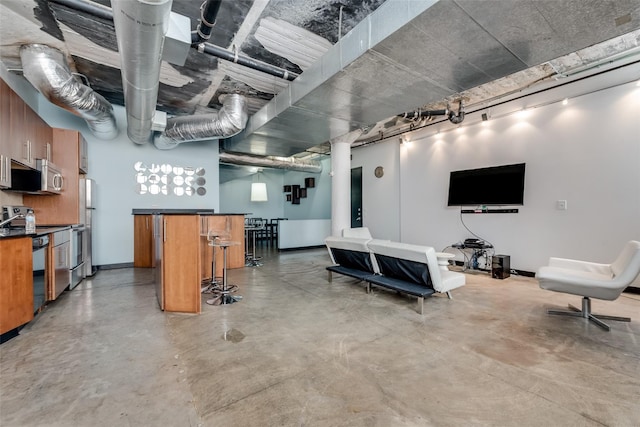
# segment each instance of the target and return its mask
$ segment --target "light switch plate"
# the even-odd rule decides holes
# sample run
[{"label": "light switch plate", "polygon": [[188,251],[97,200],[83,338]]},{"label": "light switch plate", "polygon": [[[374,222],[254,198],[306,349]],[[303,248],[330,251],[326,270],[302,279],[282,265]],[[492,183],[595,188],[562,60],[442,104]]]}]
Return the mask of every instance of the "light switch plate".
[{"label": "light switch plate", "polygon": [[567,210],[567,200],[557,200],[556,203],[556,209],[559,210]]}]

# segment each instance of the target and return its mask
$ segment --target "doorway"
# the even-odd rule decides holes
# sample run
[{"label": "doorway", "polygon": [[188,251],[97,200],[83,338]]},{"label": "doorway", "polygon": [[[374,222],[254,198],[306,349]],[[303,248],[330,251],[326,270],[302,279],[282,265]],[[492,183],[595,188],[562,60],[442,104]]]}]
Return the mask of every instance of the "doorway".
[{"label": "doorway", "polygon": [[362,227],[363,223],[362,206],[362,167],[360,167],[351,169],[351,228]]}]

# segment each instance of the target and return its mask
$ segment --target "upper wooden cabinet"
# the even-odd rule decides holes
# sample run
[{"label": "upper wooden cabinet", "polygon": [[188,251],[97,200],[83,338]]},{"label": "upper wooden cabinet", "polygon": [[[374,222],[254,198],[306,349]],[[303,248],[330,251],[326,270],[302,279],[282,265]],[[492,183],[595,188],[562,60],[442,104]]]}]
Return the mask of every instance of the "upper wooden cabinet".
[{"label": "upper wooden cabinet", "polygon": [[65,181],[60,195],[24,195],[23,200],[25,205],[34,207],[38,225],[80,224],[79,171],[79,143],[81,136],[79,132],[72,130],[52,129],[52,156],[56,165],[61,169]]},{"label": "upper wooden cabinet", "polygon": [[47,159],[55,164],[57,160],[53,157],[52,146],[52,128],[34,112],[28,107],[25,108],[25,123],[28,129],[29,129],[28,136],[32,146],[32,153],[36,160],[39,159]]},{"label": "upper wooden cabinet", "polygon": [[7,84],[2,80],[0,78],[0,188],[10,188],[11,184],[11,159],[12,153],[10,135],[10,104],[9,99],[11,90]]},{"label": "upper wooden cabinet", "polygon": [[54,161],[51,155],[52,129],[3,81],[1,97],[2,101],[2,143],[11,159],[27,167],[36,168],[36,159],[46,159]]}]

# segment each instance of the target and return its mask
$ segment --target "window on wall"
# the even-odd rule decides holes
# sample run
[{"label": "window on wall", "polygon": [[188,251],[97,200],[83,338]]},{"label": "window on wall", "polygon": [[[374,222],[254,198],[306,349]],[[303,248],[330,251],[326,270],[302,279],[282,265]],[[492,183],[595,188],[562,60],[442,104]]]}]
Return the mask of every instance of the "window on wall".
[{"label": "window on wall", "polygon": [[134,163],[135,177],[135,190],[137,194],[146,195],[162,195],[189,196],[198,195],[202,196],[206,194],[206,186],[205,169],[201,167],[183,166],[167,164],[146,164],[141,161]]}]

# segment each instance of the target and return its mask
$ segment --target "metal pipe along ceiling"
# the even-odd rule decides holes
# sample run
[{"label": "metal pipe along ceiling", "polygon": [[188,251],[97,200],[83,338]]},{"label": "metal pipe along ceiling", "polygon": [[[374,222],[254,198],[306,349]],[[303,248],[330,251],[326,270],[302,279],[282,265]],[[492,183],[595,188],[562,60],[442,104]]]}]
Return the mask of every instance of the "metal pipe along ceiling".
[{"label": "metal pipe along ceiling", "polygon": [[320,162],[311,160],[302,160],[291,157],[265,156],[260,156],[237,153],[232,153],[223,151],[219,153],[219,162],[221,163],[245,166],[251,166],[291,170],[292,171],[311,173],[318,173],[322,172],[322,165]]},{"label": "metal pipe along ceiling", "polygon": [[20,55],[22,63],[24,77],[44,96],[52,103],[63,108],[84,119],[87,123],[92,133],[98,138],[106,140],[116,138],[118,131],[112,105],[100,95],[80,82],[74,77],[65,61],[63,54],[58,50],[45,45],[36,44],[24,45],[20,48]]},{"label": "metal pipe along ceiling", "polygon": [[172,0],[111,0],[112,6],[114,23],[120,55],[125,105],[127,116],[127,134],[132,141],[139,144],[143,144],[151,141],[153,117],[156,109],[164,37],[168,29]]},{"label": "metal pipe along ceiling", "polygon": [[158,149],[171,149],[184,142],[230,137],[240,132],[245,128],[248,116],[246,99],[241,95],[233,94],[227,96],[223,101],[223,106],[218,112],[210,114],[192,116],[176,117],[167,120],[167,124],[165,131],[155,137],[154,144]]}]

